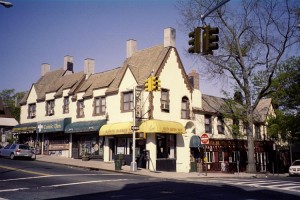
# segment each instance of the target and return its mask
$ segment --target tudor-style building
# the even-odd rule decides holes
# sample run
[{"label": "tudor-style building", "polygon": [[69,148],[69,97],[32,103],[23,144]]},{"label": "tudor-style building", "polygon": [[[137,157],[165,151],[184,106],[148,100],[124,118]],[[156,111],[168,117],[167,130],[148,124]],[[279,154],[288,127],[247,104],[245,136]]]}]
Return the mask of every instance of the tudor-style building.
[{"label": "tudor-style building", "polygon": [[[164,31],[164,44],[137,51],[137,42],[133,40],[127,40],[127,57],[121,66],[105,72],[95,73],[95,62],[92,58],[84,60],[84,72],[73,72],[73,56],[65,56],[63,69],[50,71],[50,64],[42,64],[42,76],[31,88],[21,103],[21,124],[14,128],[14,132],[19,133],[20,143],[30,139],[39,141],[37,147],[42,154],[79,158],[86,153],[93,158],[99,158],[106,162],[113,161],[118,154],[124,154],[125,164],[129,165],[132,161],[133,147],[133,133],[132,128],[134,124],[138,127],[135,146],[136,159],[138,167],[147,168],[153,171],[167,171],[190,172],[195,161],[202,162],[204,150],[199,142],[199,136],[203,133],[209,131],[209,127],[218,127],[213,130],[223,130],[222,137],[216,137],[215,132],[211,132],[209,151],[205,153],[209,163],[211,163],[209,170],[222,170],[219,166],[227,161],[234,163],[235,156],[226,155],[232,151],[231,147],[235,141],[228,130],[219,127],[223,119],[219,121],[218,112],[207,110],[207,104],[210,100],[206,95],[202,95],[199,88],[199,75],[194,71],[186,73],[175,45],[175,30],[167,27]],[[161,91],[155,92],[144,92],[144,82],[151,74],[161,79]],[[133,122],[133,110],[136,118]],[[208,153],[214,150],[219,153]],[[241,139],[238,145],[243,145]]]}]

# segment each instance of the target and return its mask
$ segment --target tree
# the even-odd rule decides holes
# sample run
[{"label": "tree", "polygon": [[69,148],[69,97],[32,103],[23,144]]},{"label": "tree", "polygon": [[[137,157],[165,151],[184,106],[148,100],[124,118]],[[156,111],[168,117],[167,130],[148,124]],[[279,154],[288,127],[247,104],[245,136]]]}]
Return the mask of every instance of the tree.
[{"label": "tree", "polygon": [[270,93],[270,96],[278,107],[276,117],[271,118],[268,123],[268,132],[272,137],[277,138],[279,133],[281,137],[285,141],[289,140],[295,143],[300,142],[300,123],[299,125],[300,117],[300,61],[300,57],[292,57],[287,60],[281,64],[276,72],[276,77],[273,81],[271,88],[272,93]]},{"label": "tree", "polygon": [[15,90],[13,89],[5,89],[7,90],[2,90],[0,93],[0,97],[3,101],[5,105],[6,106],[7,106],[10,112],[14,118],[18,121],[20,121],[20,107],[18,106],[18,102],[23,98],[26,92],[21,92],[15,93]]},{"label": "tree", "polygon": [[[213,55],[203,55],[197,56],[199,60],[205,63],[205,66],[201,65],[203,69],[202,73],[210,74],[211,78],[226,78],[233,84],[234,90],[242,92],[244,103],[244,109],[246,114],[243,118],[246,129],[248,148],[248,163],[247,170],[250,174],[256,172],[254,154],[253,121],[253,113],[260,100],[269,94],[270,86],[274,77],[274,73],[278,66],[279,62],[285,58],[294,45],[299,44],[299,32],[297,29],[297,23],[298,17],[296,9],[299,9],[299,2],[286,0],[283,1],[269,0],[262,1],[258,0],[245,0],[241,1],[230,2],[221,7],[211,14],[207,20],[212,27],[217,26],[220,31],[219,49],[215,51]],[[182,17],[182,24],[187,32],[191,30],[197,25],[202,24],[201,15],[216,5],[220,1],[214,0],[191,0],[189,1],[180,1],[177,5]]]}]

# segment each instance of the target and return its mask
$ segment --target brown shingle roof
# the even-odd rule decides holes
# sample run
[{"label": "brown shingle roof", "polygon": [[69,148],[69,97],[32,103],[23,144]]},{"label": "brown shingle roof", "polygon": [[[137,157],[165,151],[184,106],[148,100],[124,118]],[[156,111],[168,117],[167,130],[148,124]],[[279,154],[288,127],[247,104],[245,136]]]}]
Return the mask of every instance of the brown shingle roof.
[{"label": "brown shingle roof", "polygon": [[116,68],[111,70],[95,74],[92,74],[88,79],[84,81],[80,88],[79,88],[77,92],[85,92],[84,96],[83,96],[84,98],[91,97],[93,94],[93,90],[97,89],[104,88],[108,87],[112,82],[116,76],[120,68]]},{"label": "brown shingle roof", "polygon": [[162,45],[158,45],[153,47],[141,50],[134,53],[130,58],[126,59],[122,66],[121,67],[112,83],[108,88],[106,92],[107,93],[111,93],[118,92],[118,89],[121,82],[127,69],[129,68],[133,74],[136,80],[139,85],[144,84],[144,80],[148,78],[150,75],[152,70],[153,70],[155,75],[163,62],[168,53],[171,48],[172,47],[165,47]]},{"label": "brown shingle roof", "polygon": [[[202,107],[201,111],[211,113],[231,113],[230,103],[224,98],[217,97],[208,95],[202,94]],[[271,98],[266,98],[268,99],[261,99],[258,104],[255,110],[254,111],[254,122],[258,122],[261,123],[265,122],[271,105]],[[236,104],[235,109],[242,109],[242,105],[237,105]]]}]

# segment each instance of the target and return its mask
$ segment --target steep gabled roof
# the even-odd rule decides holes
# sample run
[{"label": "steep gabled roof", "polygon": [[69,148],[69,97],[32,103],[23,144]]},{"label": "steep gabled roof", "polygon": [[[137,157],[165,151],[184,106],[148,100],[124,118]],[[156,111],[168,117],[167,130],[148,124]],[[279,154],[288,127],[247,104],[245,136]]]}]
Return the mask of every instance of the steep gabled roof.
[{"label": "steep gabled roof", "polygon": [[266,121],[267,119],[268,113],[269,115],[270,108],[272,104],[272,100],[271,98],[267,98],[265,99],[261,99],[258,104],[255,110],[254,111],[254,121],[262,123]]},{"label": "steep gabled roof", "polygon": [[54,84],[55,86],[57,82],[64,74],[65,72],[65,70],[61,69],[57,69],[59,70],[56,70],[48,72],[37,81],[34,85],[35,89],[36,89],[37,97],[37,101],[40,101],[45,99],[45,97],[46,93],[50,91]]},{"label": "steep gabled roof", "polygon": [[108,88],[106,92],[107,93],[113,93],[118,92],[118,89],[127,69],[129,68],[133,74],[136,80],[139,85],[144,84],[145,79],[147,79],[150,75],[153,69],[155,75],[156,73],[166,57],[168,55],[169,51],[172,47],[165,47],[162,45],[158,45],[153,47],[141,50],[134,53],[131,57],[127,58],[121,67],[112,83]]}]

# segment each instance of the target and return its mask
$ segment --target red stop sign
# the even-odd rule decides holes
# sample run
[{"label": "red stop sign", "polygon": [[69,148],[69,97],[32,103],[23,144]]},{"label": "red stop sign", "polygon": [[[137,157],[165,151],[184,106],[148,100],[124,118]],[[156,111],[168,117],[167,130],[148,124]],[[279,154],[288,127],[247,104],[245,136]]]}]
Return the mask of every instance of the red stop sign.
[{"label": "red stop sign", "polygon": [[205,134],[202,134],[200,138],[201,138],[201,144],[209,144],[209,138],[208,134],[204,133]]}]

